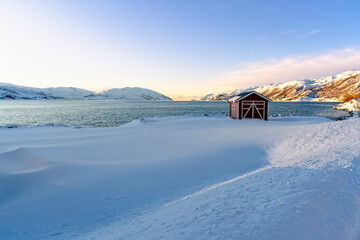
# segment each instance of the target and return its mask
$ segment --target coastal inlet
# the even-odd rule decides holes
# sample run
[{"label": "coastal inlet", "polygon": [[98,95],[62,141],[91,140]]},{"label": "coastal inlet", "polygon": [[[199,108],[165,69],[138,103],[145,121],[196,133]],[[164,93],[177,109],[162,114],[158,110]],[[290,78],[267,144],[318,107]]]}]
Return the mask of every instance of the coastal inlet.
[{"label": "coastal inlet", "polygon": [[[229,114],[229,102],[183,101],[131,101],[109,100],[17,100],[15,101],[0,101],[0,126],[15,124],[21,126],[32,126],[43,125],[51,123],[55,125],[62,124],[80,127],[110,127],[119,126],[139,118],[159,116],[202,115],[220,115],[224,116]],[[335,102],[272,102],[269,107],[269,114],[272,116],[321,116],[333,119],[341,119],[350,115],[346,112],[331,109],[339,103]]]}]

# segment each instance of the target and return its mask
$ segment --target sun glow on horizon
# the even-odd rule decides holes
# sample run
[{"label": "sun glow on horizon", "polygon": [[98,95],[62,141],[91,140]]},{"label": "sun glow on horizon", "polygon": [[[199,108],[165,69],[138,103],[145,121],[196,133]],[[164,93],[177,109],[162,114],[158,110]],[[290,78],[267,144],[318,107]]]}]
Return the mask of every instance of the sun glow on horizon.
[{"label": "sun glow on horizon", "polygon": [[[218,93],[226,91],[277,82],[308,78],[316,78],[340,73],[347,70],[360,69],[360,47],[356,40],[360,35],[360,27],[353,23],[360,21],[360,17],[350,12],[356,11],[355,2],[346,2],[336,5],[330,5],[324,1],[315,6],[309,1],[285,3],[279,7],[263,2],[267,7],[259,8],[258,4],[232,1],[226,3],[201,1],[195,2],[178,1],[164,2],[156,0],[147,2],[127,1],[63,1],[59,2],[39,0],[35,1],[3,1],[1,3],[0,14],[0,82],[33,87],[76,87],[96,91],[106,90],[111,88],[140,87],[154,90],[177,100],[188,100],[197,99],[209,93]],[[326,7],[332,18],[325,21],[319,20],[319,10]],[[298,9],[309,4],[312,8],[307,11],[308,18],[304,19]],[[346,16],[342,13],[345,8],[349,11]],[[275,14],[279,19],[271,19]],[[341,23],[341,29],[336,25]]]}]

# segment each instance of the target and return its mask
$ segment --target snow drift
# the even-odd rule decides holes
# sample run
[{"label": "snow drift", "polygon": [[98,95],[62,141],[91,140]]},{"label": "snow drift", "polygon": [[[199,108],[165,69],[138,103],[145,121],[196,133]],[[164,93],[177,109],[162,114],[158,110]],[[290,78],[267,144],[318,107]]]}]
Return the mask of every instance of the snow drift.
[{"label": "snow drift", "polygon": [[306,117],[271,118],[268,122],[257,120],[235,120],[226,118],[202,117],[169,117],[138,120],[116,128],[77,129],[65,127],[34,127],[11,129],[0,129],[0,186],[0,239],[232,239],[359,239],[360,211],[359,165],[360,143],[360,119],[332,122],[324,118]]},{"label": "snow drift", "polygon": [[351,99],[350,101],[342,103],[334,107],[334,109],[339,110],[343,110],[351,113],[355,112],[359,112],[360,110],[360,99],[358,98],[356,99]]}]

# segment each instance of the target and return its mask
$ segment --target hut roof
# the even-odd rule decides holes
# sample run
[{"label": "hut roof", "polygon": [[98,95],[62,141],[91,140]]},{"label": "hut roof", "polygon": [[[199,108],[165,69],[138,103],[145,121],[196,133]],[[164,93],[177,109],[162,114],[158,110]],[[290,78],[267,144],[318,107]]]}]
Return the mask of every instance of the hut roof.
[{"label": "hut roof", "polygon": [[227,100],[230,102],[237,102],[243,99],[252,94],[255,94],[263,98],[267,101],[272,102],[272,100],[262,95],[255,91],[246,91],[248,92],[243,92]]}]

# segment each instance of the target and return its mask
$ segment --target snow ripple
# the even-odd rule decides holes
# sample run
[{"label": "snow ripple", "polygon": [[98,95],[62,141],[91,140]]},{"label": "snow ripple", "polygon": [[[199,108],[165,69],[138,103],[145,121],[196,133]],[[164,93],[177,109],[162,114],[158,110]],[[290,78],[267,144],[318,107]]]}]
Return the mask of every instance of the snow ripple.
[{"label": "snow ripple", "polygon": [[281,138],[281,139],[269,152],[268,160],[273,166],[282,167],[297,167],[315,169],[320,169],[326,167],[332,168],[343,167],[350,167],[354,158],[360,156],[360,119],[354,119],[352,120],[326,123],[313,126],[296,131]]}]

